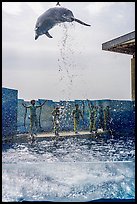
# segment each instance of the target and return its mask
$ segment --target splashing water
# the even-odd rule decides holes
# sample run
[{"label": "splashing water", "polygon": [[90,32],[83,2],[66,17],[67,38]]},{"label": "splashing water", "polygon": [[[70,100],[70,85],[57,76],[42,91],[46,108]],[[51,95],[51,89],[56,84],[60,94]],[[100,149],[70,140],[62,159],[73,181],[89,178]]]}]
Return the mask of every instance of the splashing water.
[{"label": "splashing water", "polygon": [[4,149],[2,155],[3,159],[2,170],[2,198],[3,202],[28,200],[33,201],[48,201],[48,200],[57,202],[80,202],[89,201],[101,198],[107,198],[134,199],[135,195],[135,159],[134,142],[131,138],[126,141],[122,139],[118,140],[110,139],[107,141],[93,139],[69,138],[62,140],[49,140],[38,141],[32,144],[26,143],[19,144],[19,143],[13,145],[8,149]]},{"label": "splashing water", "polygon": [[73,124],[72,109],[72,104],[67,101],[64,103],[64,108],[62,109],[62,113],[60,118],[61,130],[66,130],[64,129],[71,130],[70,128],[72,126],[69,124]]},{"label": "splashing water", "polygon": [[50,163],[42,164],[44,163],[26,164],[19,163],[17,164],[3,165],[3,201],[22,201],[20,200],[43,201],[74,202],[87,201],[102,198],[134,198],[134,176],[133,174],[134,164],[129,162],[115,163],[63,163],[58,163],[54,163]]},{"label": "splashing water", "polygon": [[74,30],[74,25],[75,24],[71,23],[68,25],[64,23],[59,25],[60,26],[63,28],[63,36],[61,42],[58,43],[59,51],[60,49],[60,56],[58,59],[58,68],[60,76],[60,78],[59,80],[61,84],[61,94],[63,94],[63,96],[66,92],[69,100],[71,98],[71,94],[73,86],[73,81],[76,76],[74,73],[74,72],[76,65],[74,58],[74,53],[75,55],[74,48],[74,41],[72,37],[69,33],[69,29],[73,28]]}]

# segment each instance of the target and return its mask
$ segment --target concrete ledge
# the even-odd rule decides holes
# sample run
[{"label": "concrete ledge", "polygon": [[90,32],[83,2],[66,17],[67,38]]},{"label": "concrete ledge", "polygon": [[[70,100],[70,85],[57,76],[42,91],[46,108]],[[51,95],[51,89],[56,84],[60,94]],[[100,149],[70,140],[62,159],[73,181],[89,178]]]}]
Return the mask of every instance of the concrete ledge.
[{"label": "concrete ledge", "polygon": [[[72,132],[61,132],[60,131],[59,136],[54,136],[56,135],[52,132],[48,133],[38,133],[36,137],[34,134],[34,140],[38,141],[45,140],[60,140],[64,139],[62,140],[69,138],[95,138],[100,137],[104,135],[109,134],[109,131],[105,131],[93,133],[91,133],[88,131],[79,131],[79,132],[75,134],[75,133],[71,131]],[[30,141],[32,140],[30,136],[30,134],[18,134],[18,135],[10,137],[10,138],[8,137],[6,141],[6,138],[2,141],[6,143],[13,142],[11,143],[20,142],[25,142]]]}]

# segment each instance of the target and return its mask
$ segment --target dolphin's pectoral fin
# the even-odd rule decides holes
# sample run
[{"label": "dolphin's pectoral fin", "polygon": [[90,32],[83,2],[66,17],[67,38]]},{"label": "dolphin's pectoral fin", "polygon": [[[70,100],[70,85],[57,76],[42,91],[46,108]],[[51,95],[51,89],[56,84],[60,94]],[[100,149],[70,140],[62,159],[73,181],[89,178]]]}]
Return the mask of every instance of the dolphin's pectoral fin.
[{"label": "dolphin's pectoral fin", "polygon": [[73,20],[83,25],[88,26],[92,26],[90,25],[85,23],[78,19],[72,17]]},{"label": "dolphin's pectoral fin", "polygon": [[45,35],[50,38],[54,38],[48,33],[50,32],[46,32]]}]

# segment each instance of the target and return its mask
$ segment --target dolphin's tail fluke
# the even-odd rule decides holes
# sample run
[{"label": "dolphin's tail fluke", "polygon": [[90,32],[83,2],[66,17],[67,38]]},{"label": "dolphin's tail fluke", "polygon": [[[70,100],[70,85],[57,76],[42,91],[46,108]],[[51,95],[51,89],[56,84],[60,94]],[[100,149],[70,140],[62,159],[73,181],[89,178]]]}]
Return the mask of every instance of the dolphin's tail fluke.
[{"label": "dolphin's tail fluke", "polygon": [[88,26],[92,26],[90,25],[85,23],[78,19],[74,18],[73,20],[83,25]]}]

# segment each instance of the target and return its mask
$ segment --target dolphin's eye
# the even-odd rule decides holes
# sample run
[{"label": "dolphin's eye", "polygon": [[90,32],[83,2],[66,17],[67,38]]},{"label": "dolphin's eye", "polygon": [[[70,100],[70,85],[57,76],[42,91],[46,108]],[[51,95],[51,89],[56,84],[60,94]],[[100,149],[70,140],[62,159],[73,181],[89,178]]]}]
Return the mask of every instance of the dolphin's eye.
[{"label": "dolphin's eye", "polygon": [[36,26],[35,31],[39,29],[39,27],[37,27]]}]

